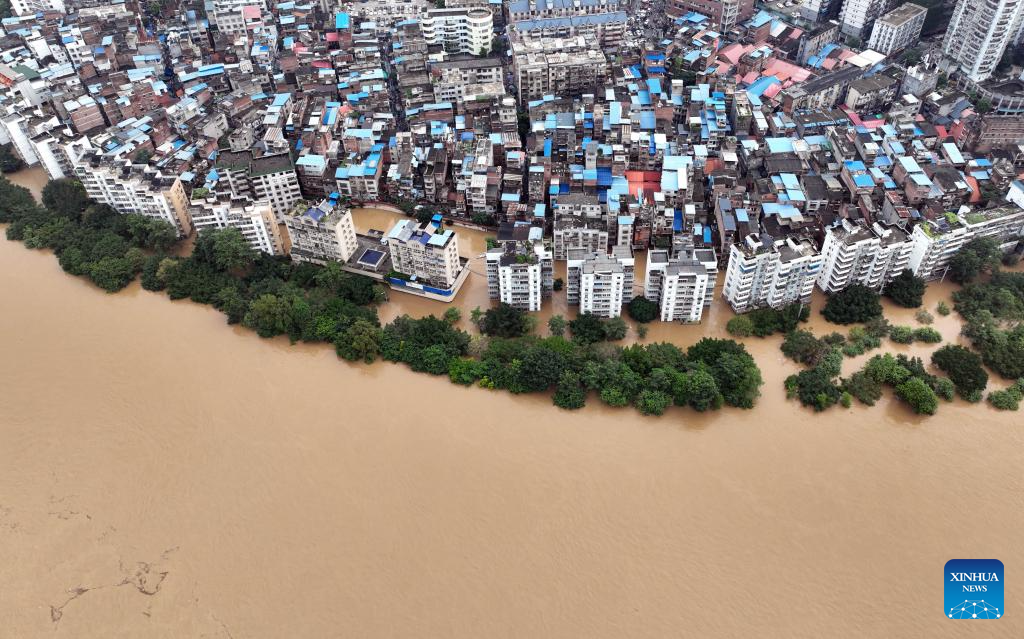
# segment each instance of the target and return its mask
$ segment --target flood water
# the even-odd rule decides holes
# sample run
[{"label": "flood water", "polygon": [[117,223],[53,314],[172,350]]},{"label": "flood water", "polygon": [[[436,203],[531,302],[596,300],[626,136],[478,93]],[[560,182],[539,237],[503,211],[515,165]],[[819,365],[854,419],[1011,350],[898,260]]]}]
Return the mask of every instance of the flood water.
[{"label": "flood water", "polygon": [[[892,400],[815,415],[784,399],[782,380],[797,369],[779,353],[779,338],[746,340],[767,381],[756,410],[702,414],[675,408],[659,419],[597,404],[572,414],[555,409],[549,399],[462,387],[391,364],[353,365],[340,362],[329,348],[266,340],[226,323],[216,310],[142,291],[137,284],[114,296],[61,272],[53,255],[0,239],[0,567],[0,636],[22,637],[1024,637],[1024,469],[1022,416],[958,402],[941,405],[937,416],[920,419]],[[1006,566],[1006,617],[979,623],[948,620],[943,614],[943,565],[950,558],[1000,558]],[[730,313],[717,303],[702,326],[652,325],[651,336],[685,345],[706,334],[719,334]],[[395,292],[381,315],[440,313],[446,306]],[[460,295],[460,307],[486,306],[486,284],[472,276]],[[465,256],[482,254],[483,236],[458,230]],[[356,212],[356,226],[381,228],[388,214]],[[927,306],[949,297],[951,287],[930,286]],[[950,338],[959,330],[955,315],[933,325]],[[819,320],[814,304],[814,330],[832,330]],[[923,355],[935,347],[900,347]],[[890,309],[911,325],[912,313]]]}]

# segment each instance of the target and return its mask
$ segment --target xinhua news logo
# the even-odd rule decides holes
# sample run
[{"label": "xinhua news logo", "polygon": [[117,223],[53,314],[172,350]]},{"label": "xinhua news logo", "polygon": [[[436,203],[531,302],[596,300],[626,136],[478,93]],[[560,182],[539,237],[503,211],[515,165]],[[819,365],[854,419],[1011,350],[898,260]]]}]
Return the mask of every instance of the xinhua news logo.
[{"label": "xinhua news logo", "polygon": [[1004,614],[1004,567],[1001,561],[993,559],[952,559],[945,564],[945,586],[944,591],[945,613],[948,618],[973,620],[986,619],[1000,619]]}]

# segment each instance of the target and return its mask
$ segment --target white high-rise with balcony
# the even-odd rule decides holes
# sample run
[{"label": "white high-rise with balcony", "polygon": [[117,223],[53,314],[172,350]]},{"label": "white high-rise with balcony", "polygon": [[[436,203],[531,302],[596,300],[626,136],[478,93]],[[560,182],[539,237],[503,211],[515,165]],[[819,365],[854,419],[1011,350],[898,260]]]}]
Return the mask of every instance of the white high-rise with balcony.
[{"label": "white high-rise with balcony", "polygon": [[818,287],[826,293],[835,293],[852,284],[861,284],[878,291],[907,268],[913,244],[905,230],[895,227],[886,227],[877,222],[870,227],[863,222],[855,223],[843,218],[840,226],[827,230],[821,252],[824,262],[817,279]]},{"label": "white high-rise with balcony", "polygon": [[980,82],[990,77],[999,63],[1005,49],[1015,38],[1020,30],[1024,13],[1024,0],[959,0],[943,42],[943,52],[947,59],[954,63],[956,69],[974,82]]},{"label": "white high-rise with balcony", "polygon": [[736,313],[742,313],[761,307],[780,308],[796,302],[809,302],[814,285],[824,260],[809,237],[790,237],[783,240],[775,240],[769,235],[759,236],[751,233],[740,243],[734,243],[731,247],[723,292],[723,296]]},{"label": "white high-rise with balcony", "polygon": [[894,3],[890,0],[844,0],[841,9],[839,18],[842,34],[863,39],[869,34],[872,26],[876,19],[887,11]]},{"label": "white high-rise with balcony", "polygon": [[443,8],[429,10],[422,20],[422,28],[424,39],[430,44],[442,45],[446,52],[478,55],[486,55],[490,52],[493,34],[493,16],[490,10],[485,8]]},{"label": "white high-rise with balcony", "polygon": [[611,254],[600,252],[589,252],[584,249],[570,249],[568,253],[567,266],[567,300],[570,305],[578,305],[581,313],[588,313],[607,318],[620,316],[623,304],[628,303],[632,297],[635,263],[630,247],[616,246]]}]

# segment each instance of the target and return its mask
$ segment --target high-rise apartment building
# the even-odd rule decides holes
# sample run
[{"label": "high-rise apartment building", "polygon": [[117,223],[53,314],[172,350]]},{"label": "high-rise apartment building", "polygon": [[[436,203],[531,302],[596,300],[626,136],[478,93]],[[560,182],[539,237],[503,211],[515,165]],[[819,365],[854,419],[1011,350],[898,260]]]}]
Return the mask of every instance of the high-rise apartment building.
[{"label": "high-rise apartment building", "polygon": [[610,237],[610,216],[598,196],[581,193],[569,193],[552,197],[553,219],[553,239],[554,257],[558,260],[567,259],[568,251],[572,249],[584,249],[587,253],[607,251]]},{"label": "high-rise apartment building", "polygon": [[864,39],[870,34],[870,30],[876,19],[890,9],[894,4],[893,0],[844,0],[839,16],[840,28],[844,35]]},{"label": "high-rise apartment building", "polygon": [[285,223],[290,242],[290,254],[293,260],[324,264],[330,261],[348,262],[358,248],[358,244],[350,209],[339,204],[336,200],[328,198],[314,206],[302,201],[298,202],[285,217]]},{"label": "high-rise apartment building", "polygon": [[840,226],[827,230],[821,250],[823,265],[817,279],[818,287],[826,293],[835,293],[853,284],[860,284],[879,291],[908,267],[912,244],[906,231],[896,226],[885,226],[877,222],[870,226],[863,222],[855,223],[843,218]]},{"label": "high-rise apartment building", "polygon": [[532,311],[540,310],[543,300],[550,297],[553,287],[553,259],[551,249],[543,240],[543,227],[521,223],[503,223],[499,228],[497,236],[498,247],[488,250],[485,255],[489,297],[523,310]]},{"label": "high-rise apartment building", "polygon": [[741,242],[732,244],[725,279],[723,296],[736,313],[742,313],[761,307],[780,308],[796,302],[809,302],[823,259],[812,240],[804,237],[789,237],[778,241],[769,235],[750,234]]},{"label": "high-rise apartment building", "polygon": [[286,216],[301,198],[299,181],[290,157],[287,153],[254,157],[250,151],[238,152],[223,150],[218,153],[213,170],[207,177],[208,187],[213,191],[230,193],[236,197],[248,197],[257,201],[262,200],[269,203],[279,222],[283,222]]},{"label": "high-rise apartment building", "polygon": [[131,213],[162,220],[174,226],[179,236],[189,235],[192,228],[188,207],[188,200],[183,186],[177,176],[167,176],[152,166],[132,165],[130,161],[109,159],[94,151],[87,151],[75,159],[74,171],[91,199],[110,206],[120,213],[126,214]]},{"label": "high-rise apartment building", "polygon": [[1024,10],[1024,0],[959,0],[954,10],[950,24],[943,41],[943,53],[958,71],[974,82],[980,82],[990,77],[999,63],[1005,49],[1016,37],[1021,27]]},{"label": "high-rise apartment building", "polygon": [[868,48],[887,55],[905,49],[918,41],[922,30],[927,12],[925,7],[912,3],[906,3],[880,17],[874,23],[868,43]]},{"label": "high-rise apartment building", "polygon": [[64,0],[11,0],[10,4],[11,14],[19,16],[30,16],[40,12],[52,11],[64,13],[66,10]]},{"label": "high-rise apartment building", "polygon": [[610,254],[603,252],[590,252],[584,249],[572,249],[568,250],[567,269],[567,300],[570,305],[578,305],[581,313],[588,313],[607,318],[620,316],[623,305],[632,299],[635,273],[635,264],[631,249],[627,246],[615,246]]},{"label": "high-rise apartment building", "polygon": [[546,95],[554,95],[565,98],[574,97],[590,92],[595,92],[610,74],[608,62],[599,42],[595,37],[582,35],[571,38],[549,38],[524,35],[513,32],[509,36],[513,57],[513,74],[520,102],[538,99]]},{"label": "high-rise apartment building", "polygon": [[486,55],[490,52],[493,35],[493,17],[490,10],[485,8],[441,8],[427,11],[421,22],[423,36],[428,44],[441,45],[447,53],[482,55]]},{"label": "high-rise apartment building", "polygon": [[189,209],[194,227],[199,234],[206,230],[232,228],[237,229],[250,246],[255,250],[274,255],[283,255],[283,246],[277,222],[269,203],[262,201],[253,201],[247,198],[235,198],[211,195],[203,199],[193,199]]},{"label": "high-rise apartment building", "polygon": [[672,258],[666,250],[649,250],[644,287],[644,297],[659,305],[661,321],[678,321],[690,323],[700,322],[705,307],[710,304],[717,279],[717,265],[713,249],[686,249]]},{"label": "high-rise apartment building", "polygon": [[915,275],[926,280],[940,279],[944,276],[952,258],[965,243],[977,238],[994,238],[1005,251],[1013,247],[1024,232],[1024,209],[1014,205],[1005,206],[956,214],[951,213],[940,219],[923,221],[915,226],[911,234],[912,247],[908,265]]},{"label": "high-rise apartment building", "polygon": [[438,226],[439,222],[429,222],[421,227],[413,220],[404,219],[398,221],[386,235],[386,242],[390,252],[393,270],[413,278],[418,282],[442,289],[449,289],[453,287],[461,271],[458,243],[455,233],[449,229],[443,230]]}]

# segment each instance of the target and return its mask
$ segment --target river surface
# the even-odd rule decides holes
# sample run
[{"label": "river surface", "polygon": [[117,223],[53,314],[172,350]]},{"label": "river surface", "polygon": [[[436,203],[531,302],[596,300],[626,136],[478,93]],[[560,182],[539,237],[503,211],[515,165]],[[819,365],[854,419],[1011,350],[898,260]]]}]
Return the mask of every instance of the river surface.
[{"label": "river surface", "polygon": [[[779,353],[779,338],[746,340],[767,381],[756,410],[700,414],[675,407],[660,419],[592,403],[580,412],[559,411],[545,398],[463,387],[392,364],[352,365],[338,361],[331,348],[260,339],[209,308],[131,287],[113,296],[62,272],[52,255],[0,240],[0,567],[0,637],[1024,637],[1024,424],[1021,415],[955,402],[922,419],[892,400],[815,414],[784,398],[782,380],[798,368]],[[943,565],[950,558],[1000,558],[1006,566],[1006,617],[972,624],[943,616]],[[649,338],[688,344],[705,334],[721,334],[730,312],[717,302],[701,326],[653,325]],[[395,292],[381,315],[441,313],[446,305]],[[460,294],[460,307],[486,306],[486,285],[474,275]],[[482,254],[483,235],[458,230],[465,256]],[[356,226],[381,228],[391,214],[356,212]],[[960,327],[955,316],[937,317],[935,327],[951,338]],[[929,309],[953,291],[947,284],[928,291]],[[914,324],[910,311],[888,309],[899,323]],[[819,319],[820,298],[814,303],[813,329],[832,330]],[[935,346],[891,348],[926,355]]]}]

